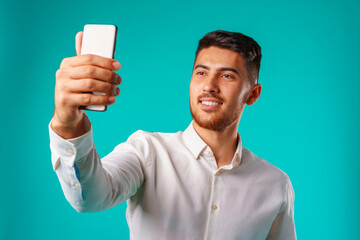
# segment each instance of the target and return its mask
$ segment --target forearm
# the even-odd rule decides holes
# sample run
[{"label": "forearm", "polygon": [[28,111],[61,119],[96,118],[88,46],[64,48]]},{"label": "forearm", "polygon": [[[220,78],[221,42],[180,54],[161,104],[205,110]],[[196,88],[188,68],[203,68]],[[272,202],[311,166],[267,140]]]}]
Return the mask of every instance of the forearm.
[{"label": "forearm", "polygon": [[111,189],[113,189],[110,178],[106,171],[102,168],[101,163],[95,148],[93,147],[87,155],[81,159],[75,161],[73,167],[61,159],[58,167],[55,171],[59,179],[62,189],[67,200],[76,211],[81,212],[91,212],[104,210],[110,207],[114,204],[114,199],[111,198]]},{"label": "forearm", "polygon": [[[59,179],[63,191],[67,200],[78,212],[103,210],[102,209],[105,203],[99,204],[104,201],[102,198],[108,194],[106,184],[107,181],[105,172],[101,167],[100,161],[97,153],[92,141],[92,134],[90,131],[80,138],[70,139],[67,141],[59,136],[51,129],[52,124],[49,129],[50,131],[50,145],[52,152],[52,159],[53,167]],[[90,186],[90,179],[97,184],[94,186]],[[97,198],[91,197],[93,196],[97,196]]]},{"label": "forearm", "polygon": [[91,212],[104,210],[121,203],[134,194],[141,185],[143,181],[143,167],[139,160],[138,155],[131,152],[132,147],[122,144],[122,146],[127,146],[123,152],[121,147],[101,160],[97,152],[93,143],[91,130],[83,136],[73,139],[66,140],[58,136],[49,126],[50,134],[50,145],[52,152],[52,159],[53,167],[58,177],[66,198],[73,207],[79,212]]}]

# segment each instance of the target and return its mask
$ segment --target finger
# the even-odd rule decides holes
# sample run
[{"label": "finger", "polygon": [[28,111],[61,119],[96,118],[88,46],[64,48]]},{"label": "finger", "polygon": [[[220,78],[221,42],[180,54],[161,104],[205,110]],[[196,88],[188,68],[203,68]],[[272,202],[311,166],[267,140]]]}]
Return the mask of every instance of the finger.
[{"label": "finger", "polygon": [[67,81],[70,80],[79,80],[89,78],[96,80],[97,80],[110,83],[114,85],[118,85],[121,84],[122,80],[120,76],[114,72],[109,70],[92,66],[80,66],[82,67],[68,68],[61,68],[56,71],[56,80],[57,84],[65,85],[66,84],[72,84]]},{"label": "finger", "polygon": [[121,83],[121,78],[119,75],[112,71],[98,67],[94,66],[80,66],[74,68],[70,70],[68,68],[69,76],[73,79],[83,79],[88,78],[95,79],[113,84],[117,84],[116,85]]},{"label": "finger", "polygon": [[80,55],[82,42],[83,32],[81,31],[77,33],[75,39],[76,54],[79,55]]},{"label": "finger", "polygon": [[67,91],[68,92],[80,93],[93,92],[99,92],[104,93],[110,96],[110,95],[117,96],[120,94],[120,89],[112,84],[105,82],[97,80],[91,79],[80,79],[82,80],[73,81],[66,83],[68,84],[63,84],[63,90]]},{"label": "finger", "polygon": [[89,93],[80,93],[82,94],[73,93],[68,96],[71,101],[69,104],[75,107],[83,106],[96,105],[109,105],[114,103],[115,102],[115,98],[114,96],[102,95],[96,95]]},{"label": "finger", "polygon": [[97,55],[87,54],[85,55],[81,55],[74,57],[64,58],[61,64],[60,68],[64,68],[75,67],[85,65],[91,65],[96,66],[110,70],[114,71],[115,70],[119,70],[121,66],[121,64],[117,61],[113,59],[99,56]]}]

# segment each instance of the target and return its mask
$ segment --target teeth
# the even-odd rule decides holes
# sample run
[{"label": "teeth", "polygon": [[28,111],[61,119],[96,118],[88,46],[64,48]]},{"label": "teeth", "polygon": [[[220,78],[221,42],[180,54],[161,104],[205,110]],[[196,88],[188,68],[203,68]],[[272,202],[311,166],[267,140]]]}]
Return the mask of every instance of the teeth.
[{"label": "teeth", "polygon": [[209,106],[216,105],[220,105],[220,103],[208,101],[202,101],[202,103]]}]

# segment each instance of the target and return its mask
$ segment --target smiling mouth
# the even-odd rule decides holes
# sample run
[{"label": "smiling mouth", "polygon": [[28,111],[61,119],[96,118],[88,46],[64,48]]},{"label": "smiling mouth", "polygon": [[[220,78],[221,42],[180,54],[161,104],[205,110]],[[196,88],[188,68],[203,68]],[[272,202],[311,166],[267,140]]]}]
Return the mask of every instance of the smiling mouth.
[{"label": "smiling mouth", "polygon": [[219,102],[209,101],[200,101],[200,103],[201,103],[208,106],[222,105],[223,104]]}]

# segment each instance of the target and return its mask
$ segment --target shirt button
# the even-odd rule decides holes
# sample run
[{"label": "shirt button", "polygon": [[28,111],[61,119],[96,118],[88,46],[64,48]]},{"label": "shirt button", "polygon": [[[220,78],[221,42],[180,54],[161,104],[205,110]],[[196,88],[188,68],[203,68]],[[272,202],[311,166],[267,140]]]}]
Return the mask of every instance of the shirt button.
[{"label": "shirt button", "polygon": [[74,150],[70,149],[67,149],[67,151],[70,155],[74,155],[75,154]]},{"label": "shirt button", "polygon": [[211,151],[208,149],[204,152],[209,155],[211,154]]},{"label": "shirt button", "polygon": [[217,205],[213,204],[212,207],[213,210],[217,210],[218,206],[217,208]]},{"label": "shirt button", "polygon": [[74,187],[79,188],[80,188],[80,184],[78,183],[74,183]]},{"label": "shirt button", "polygon": [[219,170],[218,172],[215,173],[215,176],[219,176],[220,174]]}]

